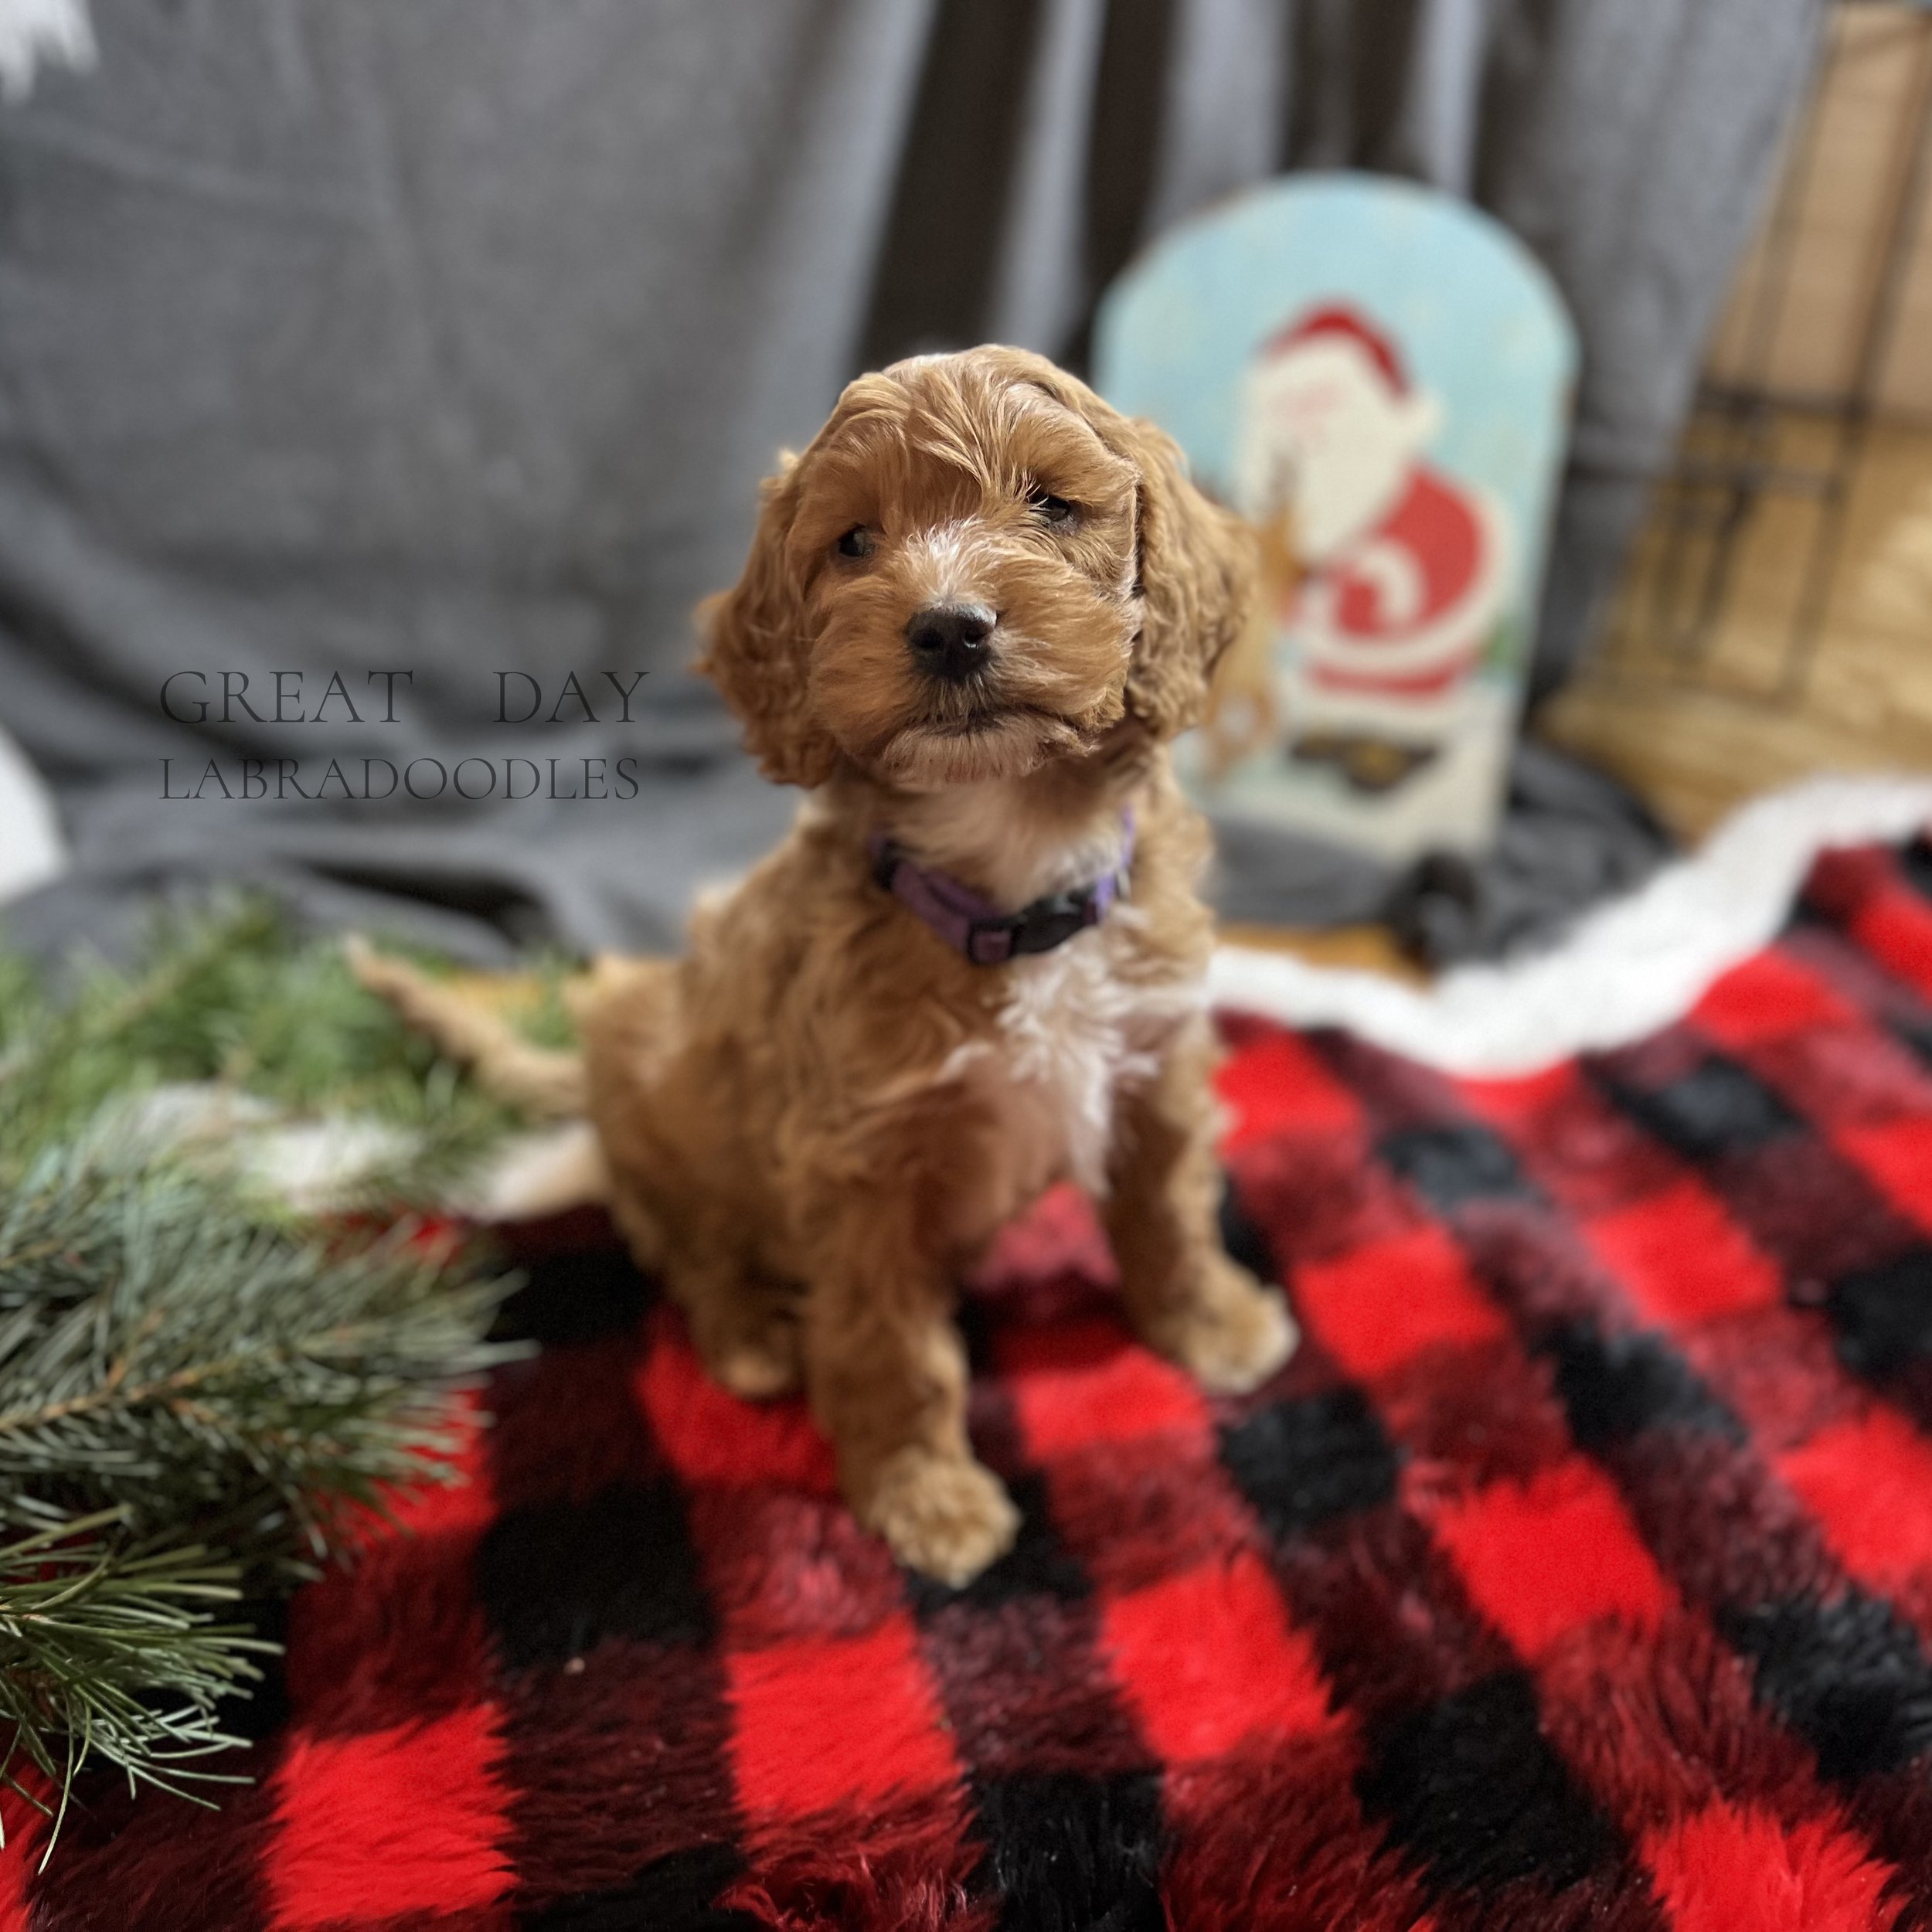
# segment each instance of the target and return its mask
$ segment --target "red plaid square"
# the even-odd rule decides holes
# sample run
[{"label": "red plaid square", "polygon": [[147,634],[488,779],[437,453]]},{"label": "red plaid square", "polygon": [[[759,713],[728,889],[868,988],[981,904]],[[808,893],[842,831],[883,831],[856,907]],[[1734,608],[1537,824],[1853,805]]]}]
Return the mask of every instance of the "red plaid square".
[{"label": "red plaid square", "polygon": [[1886,1196],[1922,1227],[1932,1231],[1932,1117],[1903,1118],[1882,1124],[1841,1129],[1835,1138],[1841,1148],[1876,1182]]},{"label": "red plaid square", "polygon": [[1792,1932],[1888,1932],[1897,1918],[1898,1901],[1883,1897],[1893,1868],[1872,1857],[1861,1837],[1832,1812],[1787,1825],[1763,1813],[1717,1801],[1684,1818],[1645,1832],[1639,1846],[1675,1932],[1742,1932],[1742,1928],[1791,1928]]},{"label": "red plaid square", "polygon": [[1507,1332],[1501,1315],[1469,1277],[1465,1262],[1446,1232],[1437,1225],[1424,1225],[1328,1260],[1304,1263],[1294,1270],[1292,1300],[1304,1319],[1346,1374],[1355,1379],[1371,1379],[1406,1362],[1430,1348],[1471,1345],[1497,1339]]},{"label": "red plaid square", "polygon": [[1206,1407],[1197,1386],[1184,1372],[1153,1355],[1114,1321],[1093,1320],[1008,1329],[1000,1335],[997,1355],[1029,1455],[1042,1461],[1097,1443],[1125,1441],[1167,1430],[1200,1431],[1206,1427]]},{"label": "red plaid square", "polygon": [[1895,880],[1871,893],[1850,923],[1849,929],[1857,942],[1890,971],[1928,998],[1932,998],[1932,905]]},{"label": "red plaid square", "polygon": [[505,1894],[512,1875],[502,1849],[508,1835],[507,1797],[495,1773],[502,1754],[495,1709],[480,1704],[434,1722],[328,1740],[298,1733],[291,1741],[274,1779],[275,1826],[264,1870],[274,1932],[319,1932],[319,1928],[376,1923],[408,1913],[447,1913],[485,1906]]},{"label": "red plaid square", "polygon": [[1839,1025],[1855,1019],[1853,1010],[1828,985],[1786,952],[1769,949],[1728,971],[1713,984],[1693,1011],[1696,1023],[1714,1040],[1733,1053],[1768,1039],[1820,1026]]},{"label": "red plaid square", "polygon": [[1719,1199],[1699,1182],[1686,1178],[1665,1191],[1584,1224],[1590,1243],[1646,1318],[1667,1327],[1778,1306],[1783,1299],[1780,1277],[1774,1265],[1729,1216]]},{"label": "red plaid square", "polygon": [[1870,1587],[1932,1600],[1932,1443],[1896,1410],[1874,1402],[1863,1413],[1832,1423],[1775,1458],[1779,1472],[1818,1519],[1830,1547],[1849,1573]]},{"label": "red plaid square", "polygon": [[1355,1095],[1332,1074],[1314,1051],[1299,1036],[1272,1030],[1232,1054],[1217,1070],[1215,1084],[1219,1097],[1231,1117],[1223,1145],[1230,1149],[1284,1132],[1345,1131],[1361,1125],[1363,1109]]},{"label": "red plaid square", "polygon": [[737,1718],[732,1748],[740,1802],[750,1818],[791,1818],[844,1804],[879,1805],[896,1794],[947,1787],[957,1779],[957,1767],[941,1723],[942,1711],[909,1619],[902,1613],[862,1638],[801,1639],[728,1656],[729,1694]]},{"label": "red plaid square", "polygon": [[[33,1876],[45,1849],[45,1838],[49,1828],[49,1816],[16,1791],[0,1792],[0,1932],[30,1932],[30,1889]],[[53,1801],[55,1794],[46,1780],[30,1764],[15,1767],[13,1774],[27,1789],[44,1801]]]},{"label": "red plaid square", "polygon": [[766,1484],[830,1495],[837,1488],[832,1451],[801,1399],[753,1403],[730,1393],[706,1372],[677,1317],[662,1310],[655,1319],[637,1379],[637,1394],[658,1445],[682,1478],[689,1484],[743,1487]]},{"label": "red plaid square", "polygon": [[400,1530],[417,1535],[480,1531],[488,1527],[498,1504],[490,1481],[485,1445],[487,1421],[478,1394],[464,1390],[447,1404],[447,1421],[454,1438],[449,1454],[440,1461],[447,1481],[427,1480],[381,1492],[382,1511],[370,1520],[369,1535],[379,1539]]},{"label": "red plaid square", "polygon": [[1281,1595],[1257,1554],[1243,1550],[1224,1563],[1206,1565],[1111,1600],[1102,1611],[1102,1644],[1150,1746],[1168,1764],[1181,1764],[1220,1756],[1247,1739],[1281,1740],[1321,1733],[1338,1724],[1311,1641],[1290,1624]]},{"label": "red plaid square", "polygon": [[1597,1465],[1573,1454],[1526,1481],[1490,1483],[1461,1497],[1437,1503],[1430,1512],[1435,1533],[1448,1549],[1474,1601],[1523,1658],[1535,1660],[1555,1640],[1597,1617],[1617,1615],[1635,1628],[1652,1634],[1675,1597],[1634,1528],[1612,1484]]}]

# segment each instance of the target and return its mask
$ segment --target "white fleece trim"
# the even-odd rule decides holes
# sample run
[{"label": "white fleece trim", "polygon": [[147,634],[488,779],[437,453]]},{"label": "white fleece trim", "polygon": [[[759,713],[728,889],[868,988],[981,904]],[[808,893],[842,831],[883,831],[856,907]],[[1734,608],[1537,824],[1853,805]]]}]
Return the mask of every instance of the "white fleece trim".
[{"label": "white fleece trim", "polygon": [[22,101],[30,94],[36,66],[42,63],[63,65],[76,70],[90,70],[97,63],[97,50],[86,0],[0,0],[0,100]]},{"label": "white fleece trim", "polygon": [[1629,896],[1590,911],[1550,950],[1505,962],[1460,967],[1421,991],[1366,971],[1316,968],[1282,954],[1231,945],[1218,948],[1210,967],[1207,991],[1215,1006],[1256,1014],[1294,1027],[1339,1026],[1391,1051],[1454,1074],[1503,1077],[1529,1073],[1580,1053],[1627,1045],[1682,1017],[1716,978],[1764,946],[1780,929],[1817,854],[1830,847],[1900,841],[1932,822],[1932,779],[1821,777],[1747,804],[1714,832],[1697,854],[1666,866]]}]

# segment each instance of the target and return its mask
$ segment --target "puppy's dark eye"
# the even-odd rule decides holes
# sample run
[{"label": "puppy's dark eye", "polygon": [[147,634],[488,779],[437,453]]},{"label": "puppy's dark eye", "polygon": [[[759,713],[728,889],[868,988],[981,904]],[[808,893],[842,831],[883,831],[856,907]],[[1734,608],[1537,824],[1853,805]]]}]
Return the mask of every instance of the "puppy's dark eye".
[{"label": "puppy's dark eye", "polygon": [[1030,507],[1046,522],[1050,524],[1064,524],[1071,521],[1075,515],[1074,506],[1066,500],[1051,494],[1037,485],[1029,491],[1028,501]]},{"label": "puppy's dark eye", "polygon": [[872,532],[865,526],[856,526],[845,532],[838,539],[835,548],[839,556],[849,558],[862,558],[871,554],[876,546],[876,540]]}]

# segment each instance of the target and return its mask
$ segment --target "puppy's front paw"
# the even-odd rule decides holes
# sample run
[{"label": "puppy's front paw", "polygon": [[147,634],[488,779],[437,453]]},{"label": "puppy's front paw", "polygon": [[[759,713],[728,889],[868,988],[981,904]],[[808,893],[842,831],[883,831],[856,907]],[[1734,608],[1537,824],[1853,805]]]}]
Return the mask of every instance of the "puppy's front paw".
[{"label": "puppy's front paw", "polygon": [[862,1521],[883,1536],[898,1559],[910,1567],[954,1587],[963,1587],[1012,1546],[1019,1525],[1019,1514],[998,1479],[974,1461],[914,1447],[900,1451],[879,1468],[858,1512]]},{"label": "puppy's front paw", "polygon": [[1247,1270],[1217,1251],[1203,1259],[1199,1284],[1187,1300],[1162,1318],[1146,1337],[1152,1346],[1190,1372],[1211,1392],[1233,1394],[1247,1393],[1264,1382],[1289,1359],[1299,1342],[1299,1332],[1279,1292],[1260,1284]]}]

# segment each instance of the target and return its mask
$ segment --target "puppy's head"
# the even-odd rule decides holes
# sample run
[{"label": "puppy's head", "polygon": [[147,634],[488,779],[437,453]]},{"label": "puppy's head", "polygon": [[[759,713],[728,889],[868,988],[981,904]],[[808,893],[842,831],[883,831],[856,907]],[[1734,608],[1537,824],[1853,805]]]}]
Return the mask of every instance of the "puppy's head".
[{"label": "puppy's head", "polygon": [[707,648],[701,663],[745,723],[749,745],[773,779],[809,786],[825,782],[843,762],[889,784],[918,789],[1025,774],[1049,759],[1086,753],[1124,721],[1164,740],[1196,720],[1213,664],[1239,631],[1251,588],[1252,561],[1242,527],[1186,481],[1174,444],[1148,423],[1124,417],[1045,359],[1013,349],[985,348],[960,355],[915,359],[853,382],[811,446],[765,485],[759,526],[741,581],[700,608]]}]

